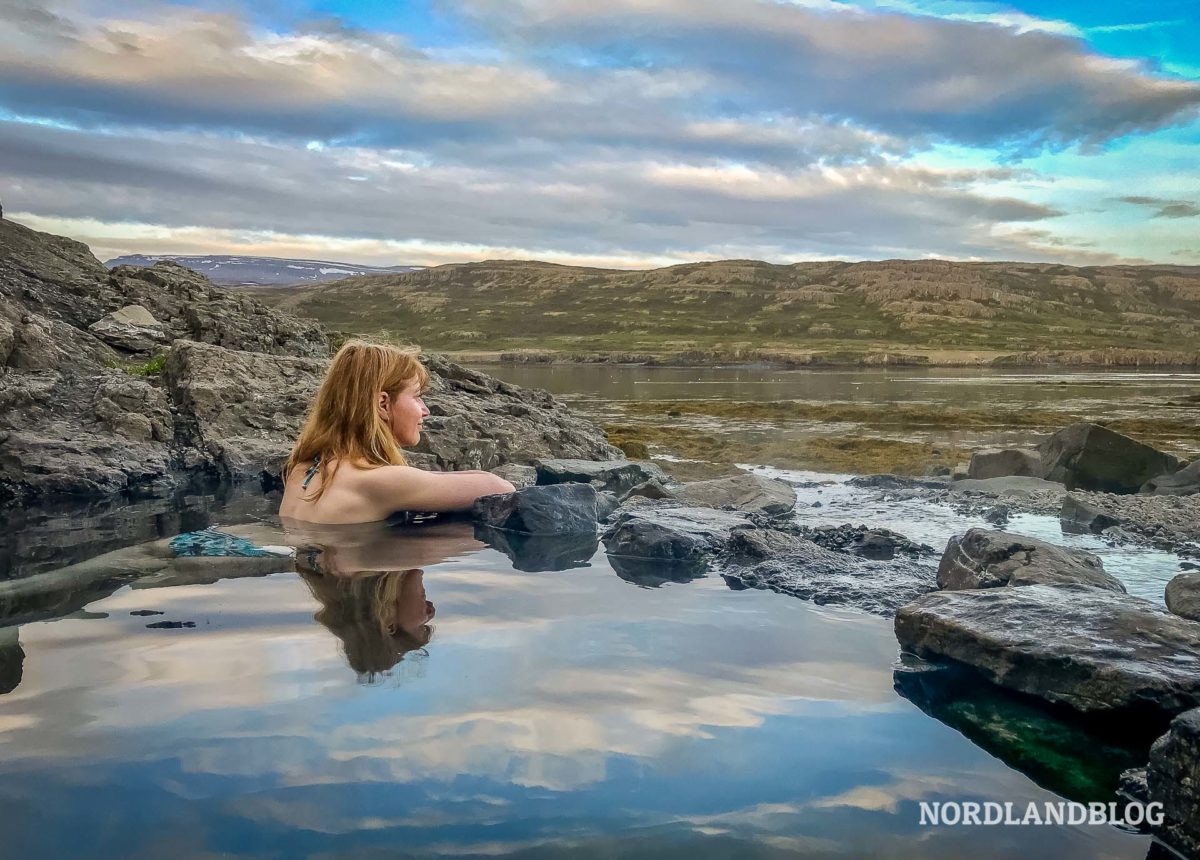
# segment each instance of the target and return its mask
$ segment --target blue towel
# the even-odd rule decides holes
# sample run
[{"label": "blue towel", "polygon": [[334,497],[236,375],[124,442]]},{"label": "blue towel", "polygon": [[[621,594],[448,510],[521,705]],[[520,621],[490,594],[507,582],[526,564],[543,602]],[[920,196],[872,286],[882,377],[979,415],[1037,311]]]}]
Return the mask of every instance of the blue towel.
[{"label": "blue towel", "polygon": [[220,531],[213,526],[202,530],[180,534],[171,540],[170,546],[176,557],[289,557],[295,552],[291,548],[279,546],[259,546],[246,539]]}]

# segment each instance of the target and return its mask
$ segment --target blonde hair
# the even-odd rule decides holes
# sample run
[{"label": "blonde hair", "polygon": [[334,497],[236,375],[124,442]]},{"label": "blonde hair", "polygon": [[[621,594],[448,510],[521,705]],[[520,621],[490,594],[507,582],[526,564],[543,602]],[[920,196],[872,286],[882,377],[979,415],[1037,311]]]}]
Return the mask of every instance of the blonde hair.
[{"label": "blonde hair", "polygon": [[377,400],[381,391],[394,398],[414,379],[424,391],[429,383],[429,373],[419,361],[417,349],[352,340],[342,346],[333,359],[284,468],[284,482],[298,465],[311,463],[319,456],[318,473],[321,479],[320,487],[304,498],[310,501],[318,500],[344,460],[358,466],[406,465],[407,461],[396,442],[386,421],[378,415]]}]

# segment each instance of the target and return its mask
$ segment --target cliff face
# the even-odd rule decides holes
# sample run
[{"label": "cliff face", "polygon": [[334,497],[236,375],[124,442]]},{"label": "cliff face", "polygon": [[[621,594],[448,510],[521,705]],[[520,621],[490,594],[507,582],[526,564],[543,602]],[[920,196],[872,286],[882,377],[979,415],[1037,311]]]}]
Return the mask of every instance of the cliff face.
[{"label": "cliff face", "polygon": [[[320,324],[273,310],[248,297],[217,289],[202,276],[169,262],[142,269],[124,266],[108,272],[83,244],[0,220],[0,505],[51,496],[166,491],[197,473],[234,480],[270,477],[288,451],[328,360],[328,341]],[[431,356],[435,391],[427,435],[413,461],[430,468],[483,468],[545,456],[616,457],[598,427],[575,416],[543,392],[526,392]]]},{"label": "cliff face", "polygon": [[493,261],[443,266],[405,274],[349,278],[332,284],[256,293],[282,309],[314,316],[330,327],[350,332],[392,331],[441,349],[501,351],[528,348],[573,354],[610,353],[686,355],[689,350],[725,355],[738,351],[851,351],[856,354],[929,350],[984,351],[997,355],[1023,353],[1035,360],[1052,352],[1119,350],[1171,354],[1171,363],[1200,362],[1200,267],[1126,266],[1078,268],[1063,265],[932,261],[831,262],[782,265],[736,260],[682,265],[647,271],[617,271],[526,262]]}]

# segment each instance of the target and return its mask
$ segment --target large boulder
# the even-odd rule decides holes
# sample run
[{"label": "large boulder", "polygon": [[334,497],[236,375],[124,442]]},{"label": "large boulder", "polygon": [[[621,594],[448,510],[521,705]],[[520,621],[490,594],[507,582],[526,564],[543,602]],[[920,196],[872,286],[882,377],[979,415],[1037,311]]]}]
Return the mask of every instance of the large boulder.
[{"label": "large boulder", "polygon": [[133,304],[110,313],[88,327],[89,331],[111,346],[131,352],[148,352],[165,345],[168,339],[164,326],[144,306]]},{"label": "large boulder", "polygon": [[1029,449],[982,449],[972,453],[966,474],[967,479],[986,479],[1011,476],[1041,477],[1042,471],[1041,457],[1037,450]]},{"label": "large boulder", "polygon": [[531,486],[511,493],[483,496],[475,501],[472,514],[478,524],[500,530],[535,535],[595,534],[597,530],[597,491],[589,484],[572,483],[547,486]]},{"label": "large boulder", "polygon": [[898,610],[895,620],[895,633],[904,650],[928,659],[949,659],[974,668],[998,685],[1092,714],[1123,714],[1136,724],[1152,728],[1170,716],[1200,704],[1200,625],[1178,617],[1149,602],[1113,591],[1089,586],[1030,585],[1025,587],[930,592]]},{"label": "large boulder", "polygon": [[1163,824],[1157,834],[1179,852],[1190,857],[1200,856],[1200,708],[1179,715],[1171,722],[1169,731],[1152,745],[1146,776],[1149,799],[1162,804]]},{"label": "large boulder", "polygon": [[743,513],[694,508],[646,508],[631,510],[618,510],[611,526],[601,535],[606,551],[613,556],[682,563],[691,566],[706,567],[715,553],[724,549],[735,529],[754,527],[751,518]]},{"label": "large boulder", "polygon": [[687,483],[674,489],[673,495],[685,505],[721,509],[729,509],[771,516],[786,514],[794,509],[796,502],[796,493],[792,486],[783,481],[747,473],[730,477]]},{"label": "large boulder", "polygon": [[1008,586],[1082,584],[1124,593],[1126,589],[1120,582],[1105,571],[1099,558],[1087,551],[1062,548],[1028,537],[974,527],[963,535],[950,538],[938,568],[937,585],[944,590],[973,590]]},{"label": "large boulder", "polygon": [[1058,431],[1042,442],[1038,449],[1042,461],[1043,477],[1064,484],[1069,489],[1093,490],[1117,493],[1134,493],[1156,476],[1177,471],[1182,465],[1178,458],[1097,424],[1077,423]]},{"label": "large boulder", "polygon": [[624,460],[613,457],[581,459],[577,457],[538,458],[534,463],[537,470],[537,484],[544,485],[567,483],[590,483],[599,490],[611,492],[623,497],[636,487],[654,479],[664,483],[666,477],[661,468],[650,462]]},{"label": "large boulder", "polygon": [[1141,488],[1141,492],[1159,495],[1192,495],[1200,493],[1200,458],[1187,466],[1171,473],[1162,475],[1150,480]]},{"label": "large boulder", "polygon": [[1200,572],[1189,571],[1175,575],[1168,583],[1165,590],[1165,602],[1168,610],[1177,615],[1195,621],[1200,621]]}]

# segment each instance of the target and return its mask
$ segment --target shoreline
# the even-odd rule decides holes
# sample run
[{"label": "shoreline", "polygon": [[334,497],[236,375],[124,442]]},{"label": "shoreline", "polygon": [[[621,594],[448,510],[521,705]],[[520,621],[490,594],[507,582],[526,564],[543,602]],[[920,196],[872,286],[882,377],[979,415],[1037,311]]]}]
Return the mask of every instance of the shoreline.
[{"label": "shoreline", "polygon": [[1098,355],[1095,351],[1037,354],[988,352],[956,353],[938,352],[926,353],[874,352],[851,356],[835,353],[782,354],[768,351],[721,353],[690,352],[682,353],[635,353],[625,352],[585,353],[533,350],[432,350],[462,364],[504,366],[527,365],[551,366],[572,365],[598,365],[676,368],[714,367],[757,368],[793,370],[910,369],[975,368],[979,369],[1088,371],[1127,370],[1200,371],[1200,355],[1114,350],[1112,355]]}]

